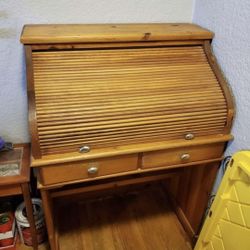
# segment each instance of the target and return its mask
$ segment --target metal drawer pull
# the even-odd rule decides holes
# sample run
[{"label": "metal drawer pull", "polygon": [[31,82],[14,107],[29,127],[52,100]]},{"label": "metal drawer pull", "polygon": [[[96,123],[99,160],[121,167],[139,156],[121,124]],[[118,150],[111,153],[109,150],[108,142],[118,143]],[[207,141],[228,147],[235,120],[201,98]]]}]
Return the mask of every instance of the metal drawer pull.
[{"label": "metal drawer pull", "polygon": [[190,133],[189,133],[185,135],[185,139],[187,140],[191,140],[194,139],[194,134]]},{"label": "metal drawer pull", "polygon": [[98,171],[98,167],[89,167],[91,168],[87,168],[89,169],[87,170],[89,174],[96,174]]},{"label": "metal drawer pull", "polygon": [[180,158],[182,159],[180,160],[186,160],[190,159],[190,154],[186,153],[185,153],[183,154],[182,154]]},{"label": "metal drawer pull", "polygon": [[79,152],[82,153],[86,153],[90,151],[90,146],[85,145],[85,146],[80,147]]}]

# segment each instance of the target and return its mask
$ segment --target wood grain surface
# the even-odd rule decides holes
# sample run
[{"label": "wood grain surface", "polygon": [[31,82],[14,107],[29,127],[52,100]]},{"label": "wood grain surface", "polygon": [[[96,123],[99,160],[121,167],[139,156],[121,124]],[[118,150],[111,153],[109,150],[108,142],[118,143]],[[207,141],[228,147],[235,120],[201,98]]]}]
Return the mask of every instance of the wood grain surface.
[{"label": "wood grain surface", "polygon": [[[131,171],[135,171],[138,167],[138,158],[136,154],[130,155],[99,159],[87,161],[81,161],[77,162],[60,164],[56,165],[48,166],[44,168],[40,168],[39,172],[41,179],[43,185],[48,185],[58,183],[67,182],[71,182],[77,180],[83,181],[85,179],[95,179],[96,177],[117,174]],[[91,168],[96,168],[96,173],[90,173],[87,171]]]},{"label": "wood grain surface", "polygon": [[183,169],[182,173],[172,178],[171,181],[166,183],[168,187],[169,196],[175,204],[176,213],[189,233],[190,237],[192,237],[195,243],[200,231],[202,225],[202,221],[210,196],[216,175],[220,164],[219,162],[214,162],[216,163],[202,164],[199,166],[195,166]]},{"label": "wood grain surface", "polygon": [[25,25],[21,37],[21,42],[25,44],[44,44],[67,43],[103,42],[115,42],[124,41],[128,42],[137,41],[150,41],[173,40],[184,40],[207,39],[212,39],[213,33],[197,25],[186,23],[176,23],[168,24],[164,23],[154,24],[96,24],[82,25],[78,24],[54,25]]},{"label": "wood grain surface", "polygon": [[89,152],[90,153],[82,154],[78,152],[70,152],[62,154],[59,153],[57,154],[44,155],[42,159],[36,159],[32,157],[32,167],[48,166],[48,165],[60,163],[73,162],[81,160],[87,160],[106,157],[116,156],[142,152],[159,151],[157,150],[172,149],[181,147],[185,147],[200,146],[206,144],[210,144],[222,142],[226,143],[228,141],[232,140],[233,136],[229,134],[223,135],[224,134],[219,134],[215,136],[206,136],[192,140],[179,139],[173,140],[156,142],[140,143],[129,145],[123,145],[97,149],[94,149]]},{"label": "wood grain surface", "polygon": [[149,188],[144,188],[135,192],[125,195],[84,202],[71,203],[57,209],[58,218],[59,244],[61,250],[71,249],[78,250],[132,250],[136,249],[145,250],[150,250],[155,249],[159,250],[174,249],[181,249],[179,250],[191,249],[189,241],[184,232],[174,212],[170,209],[169,204],[162,190],[157,185]]},{"label": "wood grain surface", "polygon": [[89,145],[92,149],[107,147],[113,145],[131,144],[141,142],[158,141],[184,138],[185,134],[191,132],[197,136],[211,135],[222,133],[227,115],[227,108],[223,93],[207,61],[206,56],[201,46],[184,47],[152,48],[101,50],[59,51],[53,52],[33,52],[32,56],[34,75],[36,103],[36,111],[39,141],[42,155],[73,151],[77,151],[81,145]]},{"label": "wood grain surface", "polygon": [[[16,249],[19,250],[31,250],[34,249],[30,246],[28,246],[19,242],[18,242],[16,246]],[[48,242],[44,242],[46,243],[41,244],[38,246],[38,250],[50,250],[50,248],[48,244]]]},{"label": "wood grain surface", "polygon": [[[215,144],[190,147],[179,148],[175,149],[156,151],[145,153],[143,153],[142,162],[142,168],[155,168],[164,166],[168,166],[180,164],[184,164],[193,162],[195,164],[196,161],[199,161],[218,158],[222,156],[224,149],[224,144],[222,143],[218,143],[220,144]],[[182,159],[183,155],[185,155],[188,157],[186,159]]]}]

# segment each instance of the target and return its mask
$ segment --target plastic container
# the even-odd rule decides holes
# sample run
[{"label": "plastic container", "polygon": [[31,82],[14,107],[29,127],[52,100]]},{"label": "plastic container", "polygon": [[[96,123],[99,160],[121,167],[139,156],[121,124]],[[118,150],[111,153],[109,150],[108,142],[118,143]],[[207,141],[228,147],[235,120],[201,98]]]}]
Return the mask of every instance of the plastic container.
[{"label": "plastic container", "polygon": [[1,204],[0,209],[0,249],[4,249],[2,248],[5,247],[13,246],[15,239],[15,220],[14,215],[12,211],[12,208],[11,203],[7,202],[5,202]]},{"label": "plastic container", "polygon": [[230,161],[225,174],[220,185],[214,201],[211,207],[194,250],[250,250],[250,151],[242,151],[233,155],[232,159]]},{"label": "plastic container", "polygon": [[[25,205],[23,201],[17,208],[15,212],[15,216],[18,230],[20,237],[21,242],[29,246],[32,246],[32,239],[30,227],[27,217],[26,212]],[[42,208],[42,203],[40,199],[33,198],[32,201],[33,207],[33,211],[37,233],[37,238],[38,244],[39,244],[45,241],[46,237],[46,229],[44,220],[44,216]]]}]

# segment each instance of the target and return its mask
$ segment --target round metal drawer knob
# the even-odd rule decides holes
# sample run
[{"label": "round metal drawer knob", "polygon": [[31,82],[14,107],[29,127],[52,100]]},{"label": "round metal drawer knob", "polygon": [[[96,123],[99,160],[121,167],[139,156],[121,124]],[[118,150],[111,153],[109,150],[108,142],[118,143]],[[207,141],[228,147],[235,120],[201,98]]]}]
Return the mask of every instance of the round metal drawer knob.
[{"label": "round metal drawer knob", "polygon": [[88,168],[87,172],[88,170],[88,174],[96,174],[98,172],[98,168],[96,167],[92,167]]},{"label": "round metal drawer knob", "polygon": [[189,133],[185,135],[185,139],[187,140],[191,140],[194,139],[194,134],[190,133]]},{"label": "round metal drawer knob", "polygon": [[85,145],[81,147],[80,146],[79,152],[82,153],[86,153],[90,151],[90,146]]},{"label": "round metal drawer knob", "polygon": [[190,159],[190,154],[186,153],[184,154],[182,154],[180,158],[182,159],[180,160],[186,160]]}]

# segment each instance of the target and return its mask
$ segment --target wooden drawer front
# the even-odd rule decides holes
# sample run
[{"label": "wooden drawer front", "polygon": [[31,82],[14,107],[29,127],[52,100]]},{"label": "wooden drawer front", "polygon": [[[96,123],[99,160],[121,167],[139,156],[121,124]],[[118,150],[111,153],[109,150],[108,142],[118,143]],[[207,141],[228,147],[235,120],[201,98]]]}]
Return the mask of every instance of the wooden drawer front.
[{"label": "wooden drawer front", "polygon": [[58,165],[42,167],[40,170],[40,178],[43,185],[68,182],[73,181],[81,180],[119,173],[131,171],[137,169],[138,156],[135,154],[130,155],[106,158],[92,160],[75,162],[71,163],[58,164]]},{"label": "wooden drawer front", "polygon": [[143,154],[142,164],[142,168],[149,168],[162,167],[166,166],[183,164],[191,162],[206,160],[212,159],[215,158],[219,158],[223,154],[224,144],[220,143],[218,144],[213,144],[198,146],[187,147],[171,149],[151,152]]}]

